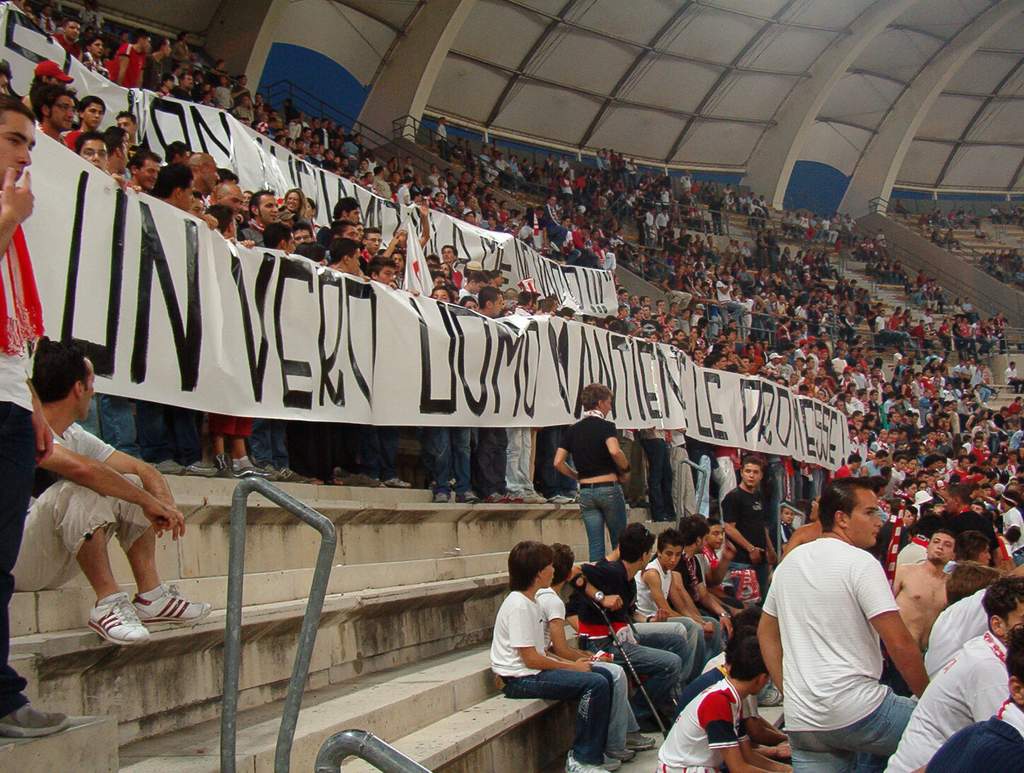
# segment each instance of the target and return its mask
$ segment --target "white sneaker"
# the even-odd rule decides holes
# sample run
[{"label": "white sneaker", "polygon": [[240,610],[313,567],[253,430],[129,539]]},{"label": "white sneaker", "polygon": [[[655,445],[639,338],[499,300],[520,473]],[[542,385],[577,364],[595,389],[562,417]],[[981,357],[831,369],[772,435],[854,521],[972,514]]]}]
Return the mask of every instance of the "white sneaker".
[{"label": "white sneaker", "polygon": [[593,765],[581,762],[576,760],[571,752],[567,755],[566,764],[566,773],[604,773],[605,769],[601,766]]},{"label": "white sneaker", "polygon": [[517,495],[527,504],[543,504],[547,503],[547,499],[535,492],[524,492]]},{"label": "white sneaker", "polygon": [[127,594],[122,592],[110,596],[103,605],[98,605],[91,610],[88,625],[103,638],[113,643],[121,645],[131,645],[143,643],[149,640],[151,634],[141,622]]},{"label": "white sneaker", "polygon": [[133,606],[139,620],[145,623],[167,622],[172,623],[195,623],[206,617],[211,612],[211,605],[207,603],[193,602],[186,599],[181,595],[176,586],[163,584],[164,593],[155,600],[147,601],[137,594],[133,600]]}]

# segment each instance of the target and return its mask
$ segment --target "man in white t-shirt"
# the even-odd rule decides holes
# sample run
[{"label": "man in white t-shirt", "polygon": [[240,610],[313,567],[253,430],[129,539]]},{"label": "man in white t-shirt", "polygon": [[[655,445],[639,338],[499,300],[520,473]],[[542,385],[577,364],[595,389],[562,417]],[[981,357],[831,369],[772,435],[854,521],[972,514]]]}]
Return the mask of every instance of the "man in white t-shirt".
[{"label": "man in white t-shirt", "polygon": [[913,692],[920,696],[927,683],[921,653],[901,617],[881,564],[866,550],[874,546],[884,520],[870,479],[846,478],[832,482],[822,494],[819,509],[822,537],[793,549],[779,566],[766,599],[758,636],[773,684],[783,686],[785,717],[796,771],[851,770],[859,753],[885,759],[894,752],[914,706],[912,699],[900,697],[879,683],[883,662],[879,644],[880,636],[892,661]]},{"label": "man in white t-shirt", "polygon": [[567,773],[603,773],[610,709],[612,676],[608,671],[594,670],[591,658],[569,661],[546,653],[544,614],[536,601],[536,593],[543,588],[550,587],[554,574],[552,548],[539,542],[523,541],[512,548],[508,560],[510,592],[497,612],[490,653],[491,669],[504,682],[503,693],[510,698],[537,698],[578,700],[576,732],[566,766]]},{"label": "man in white t-shirt", "polygon": [[40,408],[28,386],[28,346],[43,333],[41,305],[33,275],[32,262],[20,225],[33,213],[33,199],[27,167],[32,163],[30,152],[35,143],[35,119],[31,111],[15,97],[0,97],[0,174],[4,191],[0,200],[0,376],[0,493],[0,737],[42,736],[59,731],[68,724],[66,715],[35,710],[24,694],[27,683],[8,663],[9,635],[8,609],[14,586],[12,573],[22,541],[24,519],[31,493],[35,465],[52,452],[52,440]]},{"label": "man in white t-shirt", "polygon": [[[116,450],[74,423],[86,419],[94,390],[94,372],[90,362],[76,345],[41,339],[36,349],[32,382],[55,438],[54,453],[39,465],[44,472],[37,481],[37,497],[26,518],[24,543],[15,568],[15,588],[21,592],[58,588],[82,570],[98,599],[90,614],[88,626],[109,642],[128,645],[146,642],[150,636],[146,624],[160,623],[193,624],[210,614],[210,604],[187,601],[177,590],[160,582],[156,564],[156,538],[167,530],[175,540],[185,533],[185,523],[161,474],[149,464]],[[121,590],[111,570],[107,542],[115,533],[129,561],[138,591],[132,600]]]},{"label": "man in white t-shirt", "polygon": [[961,650],[935,675],[914,711],[895,754],[890,760],[886,773],[913,773],[928,763],[932,756],[950,736],[971,724],[986,720],[998,710],[1006,699],[1006,647],[1009,631],[1024,620],[1024,577],[1004,577],[987,588],[982,601],[989,627],[985,633],[966,642]]},{"label": "man in white t-shirt", "polygon": [[932,627],[924,661],[929,677],[933,678],[952,658],[955,654],[968,640],[984,634],[988,627],[988,618],[983,607],[982,601],[988,586],[948,606],[939,616]]}]

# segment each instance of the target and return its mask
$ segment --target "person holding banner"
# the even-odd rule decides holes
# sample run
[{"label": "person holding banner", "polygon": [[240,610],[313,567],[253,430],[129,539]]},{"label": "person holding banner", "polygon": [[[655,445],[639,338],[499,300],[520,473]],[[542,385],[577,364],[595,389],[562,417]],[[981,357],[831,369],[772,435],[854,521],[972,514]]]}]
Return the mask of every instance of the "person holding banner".
[{"label": "person holding banner", "polygon": [[[618,545],[618,539],[627,522],[627,507],[620,483],[628,480],[630,465],[619,445],[615,425],[606,419],[612,408],[613,394],[606,385],[594,383],[582,389],[581,400],[584,411],[583,418],[564,433],[556,452],[553,465],[561,474],[579,481],[581,513],[588,536],[590,561],[598,561],[605,555],[603,531],[607,528],[612,549]],[[571,455],[576,469],[566,463]]]},{"label": "person holding banner", "polygon": [[0,169],[5,177],[0,195],[0,480],[4,481],[0,494],[0,737],[44,736],[59,731],[68,724],[66,715],[32,709],[24,693],[26,682],[8,663],[10,633],[8,611],[14,588],[13,568],[19,552],[34,479],[35,466],[52,454],[53,442],[38,400],[30,388],[28,378],[28,346],[43,335],[42,307],[21,225],[32,214],[34,201],[27,168],[31,163],[30,152],[35,143],[34,116],[17,98],[0,97]]}]

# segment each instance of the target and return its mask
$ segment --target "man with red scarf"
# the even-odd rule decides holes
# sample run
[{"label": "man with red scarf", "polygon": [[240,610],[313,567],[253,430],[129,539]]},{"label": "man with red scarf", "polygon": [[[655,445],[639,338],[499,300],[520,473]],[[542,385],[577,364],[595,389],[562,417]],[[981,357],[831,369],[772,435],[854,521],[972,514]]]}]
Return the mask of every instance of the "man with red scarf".
[{"label": "man with red scarf", "polygon": [[39,406],[28,385],[28,347],[43,334],[42,310],[21,225],[32,213],[33,200],[27,168],[31,162],[30,152],[35,143],[34,115],[17,99],[0,95],[0,175],[4,176],[0,199],[0,480],[4,481],[0,491],[0,737],[42,736],[60,730],[67,724],[66,716],[38,711],[31,707],[23,693],[27,683],[8,664],[10,630],[7,610],[15,587],[12,571],[18,554],[34,478],[34,466],[52,452],[52,439]]}]

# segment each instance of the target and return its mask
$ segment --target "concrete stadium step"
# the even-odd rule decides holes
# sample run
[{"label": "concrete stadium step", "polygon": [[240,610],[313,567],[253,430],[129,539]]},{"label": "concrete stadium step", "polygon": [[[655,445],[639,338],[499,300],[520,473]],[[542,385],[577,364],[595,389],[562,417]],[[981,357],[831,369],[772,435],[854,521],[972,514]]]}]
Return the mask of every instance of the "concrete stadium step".
[{"label": "concrete stadium step", "polygon": [[[307,684],[316,688],[489,640],[497,607],[504,593],[507,550],[522,539],[567,543],[581,556],[586,554],[586,537],[577,506],[525,505],[434,505],[422,491],[299,486],[284,487],[338,523],[339,543]],[[233,481],[172,478],[171,487],[186,513],[189,529],[183,541],[159,540],[158,564],[163,580],[174,583],[189,597],[211,602],[215,610],[208,619],[191,628],[156,625],[146,645],[118,647],[103,641],[85,625],[95,597],[82,576],[58,590],[16,594],[12,607],[13,651],[17,669],[28,678],[30,696],[38,705],[72,714],[109,714],[116,718],[123,741],[142,739],[194,726],[217,716],[222,685],[223,632],[228,550],[228,514]],[[254,707],[281,699],[286,690],[320,535],[259,496],[249,500],[242,640],[241,706]],[[133,593],[130,571],[120,549],[113,542],[110,553],[121,588]],[[629,520],[646,520],[646,510],[633,509]]]},{"label": "concrete stadium step", "polygon": [[30,773],[37,771],[73,771],[77,773],[113,773],[119,769],[116,722],[112,717],[96,716],[71,717],[71,726],[57,734],[39,738],[14,739],[0,738],[0,770]]},{"label": "concrete stadium step", "polygon": [[[540,770],[556,765],[563,770],[566,753],[571,746],[575,719],[570,703],[537,699],[527,700],[510,700],[501,695],[497,695],[392,742],[394,747],[428,769],[437,773],[468,773],[472,771],[488,771],[492,773],[517,773]],[[378,769],[362,761],[356,761],[345,766],[346,773],[370,773]]]},{"label": "concrete stadium step", "polygon": [[[291,756],[292,770],[309,770],[323,741],[337,731],[353,728],[367,730],[393,744],[435,772],[461,758],[472,757],[474,764],[465,770],[488,771],[539,769],[541,765],[524,767],[523,745],[517,743],[507,750],[508,765],[499,764],[493,758],[500,739],[510,733],[522,736],[527,726],[558,707],[547,701],[512,701],[497,695],[486,646],[433,657],[411,666],[378,673],[355,682],[307,692],[299,718]],[[209,722],[188,730],[126,745],[121,752],[122,771],[133,773],[156,773],[160,771],[218,771],[219,722]],[[236,758],[239,770],[261,773],[273,769],[273,754],[283,706],[278,702],[239,714]],[[570,739],[548,738],[537,747],[567,748]],[[357,762],[344,765],[344,770],[373,770]],[[486,764],[478,762],[483,755],[489,757]]]},{"label": "concrete stadium step", "polygon": [[[339,539],[330,593],[452,578],[495,572],[495,554],[504,553],[521,538],[564,543],[580,550],[586,541],[577,505],[462,505],[409,501],[411,491],[388,490],[395,501],[380,501],[381,489],[351,490],[359,501],[323,496],[317,487],[303,486],[295,493],[338,525]],[[229,522],[232,482],[171,479],[172,490],[187,519],[188,531],[182,541],[158,540],[156,561],[163,580],[176,584],[186,595],[224,606],[229,550]],[[285,601],[306,597],[319,545],[319,534],[264,498],[252,495],[247,517],[245,604]],[[57,590],[14,594],[11,616],[13,634],[21,636],[83,627],[94,599],[83,575]],[[123,553],[112,543],[110,554],[115,577],[125,591],[133,592],[132,575]],[[647,515],[640,509],[631,518],[641,520]],[[204,482],[210,490],[202,494]]]},{"label": "concrete stadium step", "polygon": [[[17,665],[30,684],[29,695],[39,706],[72,714],[104,713],[116,716],[122,741],[150,737],[218,717],[223,680],[223,610],[193,627],[154,629],[150,642],[130,647],[114,647],[86,629],[12,639],[14,655],[32,655],[31,668],[21,659]],[[325,601],[309,671],[309,686],[319,687],[490,639],[495,612],[507,589],[505,573],[463,579],[331,595]],[[290,674],[305,600],[248,607],[243,610],[240,706],[256,706],[283,698]]]}]

